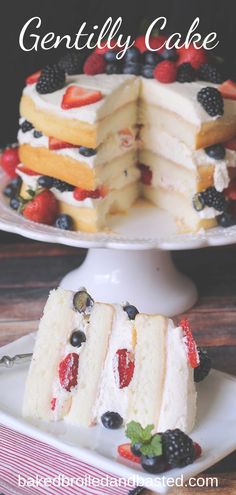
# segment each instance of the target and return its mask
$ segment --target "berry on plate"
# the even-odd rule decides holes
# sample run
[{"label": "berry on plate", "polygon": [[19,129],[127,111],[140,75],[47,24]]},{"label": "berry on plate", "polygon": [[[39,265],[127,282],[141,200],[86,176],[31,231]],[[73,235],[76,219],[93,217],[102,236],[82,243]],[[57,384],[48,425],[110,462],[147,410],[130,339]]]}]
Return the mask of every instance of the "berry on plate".
[{"label": "berry on plate", "polygon": [[171,83],[176,81],[177,74],[177,70],[176,65],[174,62],[166,60],[160,62],[155,68],[153,73],[155,78],[160,82],[163,83]]},{"label": "berry on plate", "polygon": [[163,453],[167,462],[172,468],[179,467],[183,467],[188,465],[194,462],[195,458],[195,451],[193,442],[191,438],[179,429],[169,430],[162,434]]},{"label": "berry on plate", "polygon": [[108,429],[118,429],[122,426],[123,422],[123,418],[121,417],[119,413],[110,411],[106,411],[101,417],[101,421],[104,427]]},{"label": "berry on plate", "polygon": [[58,204],[57,200],[51,191],[47,190],[43,190],[43,191],[35,195],[32,199],[28,201],[24,207],[22,212],[23,216],[29,220],[39,223],[41,223],[49,225],[53,225],[58,212]]},{"label": "berry on plate", "polygon": [[16,146],[12,146],[14,147],[8,147],[2,152],[1,159],[1,165],[3,169],[7,174],[9,177],[13,178],[17,177],[16,170],[16,168],[20,161],[19,158],[18,151],[18,147]]},{"label": "berry on plate", "polygon": [[73,220],[71,216],[66,214],[60,214],[56,219],[54,225],[55,227],[60,229],[63,230],[72,230],[73,226]]},{"label": "berry on plate", "polygon": [[179,58],[177,62],[178,65],[188,62],[189,62],[195,70],[199,69],[201,65],[207,63],[207,56],[205,50],[202,48],[197,49],[192,43],[188,48],[184,48],[184,47],[179,50]]},{"label": "berry on plate", "polygon": [[66,390],[70,392],[72,388],[73,388],[77,385],[78,379],[79,356],[79,355],[75,353],[70,353],[60,362],[59,367],[59,378],[61,386]]},{"label": "berry on plate", "polygon": [[101,91],[97,90],[92,90],[88,89],[75,85],[70,85],[67,89],[63,96],[61,106],[64,109],[68,109],[75,108],[95,103],[102,99],[102,95]]},{"label": "berry on plate", "polygon": [[89,55],[85,62],[83,66],[83,72],[87,75],[94,75],[98,74],[105,73],[106,66],[106,62],[103,56],[97,53],[91,53],[93,54]]},{"label": "berry on plate", "polygon": [[41,75],[42,70],[39,70],[35,72],[27,77],[25,81],[26,84],[29,85],[37,83]]},{"label": "berry on plate", "polygon": [[119,349],[116,353],[114,358],[113,365],[113,370],[114,374],[117,384],[117,386],[121,389],[128,387],[133,377],[135,365],[134,363],[134,359],[132,353],[126,349]]},{"label": "berry on plate", "polygon": [[198,347],[197,349],[198,351],[200,361],[199,366],[194,369],[194,380],[195,382],[199,382],[205,379],[208,375],[211,369],[211,360],[208,355],[207,351],[202,349]]},{"label": "berry on plate", "polygon": [[58,65],[55,64],[50,66],[46,66],[42,71],[36,85],[36,91],[41,94],[44,94],[51,93],[62,88],[64,86],[65,82],[65,71],[58,66]]},{"label": "berry on plate", "polygon": [[226,81],[222,83],[219,87],[219,90],[224,98],[229,99],[236,100],[236,82],[235,82],[231,80],[226,80]]},{"label": "berry on plate", "polygon": [[141,461],[140,456],[136,456],[132,453],[131,448],[131,444],[129,443],[126,443],[119,445],[117,450],[119,455],[124,458],[132,462],[140,464]]}]

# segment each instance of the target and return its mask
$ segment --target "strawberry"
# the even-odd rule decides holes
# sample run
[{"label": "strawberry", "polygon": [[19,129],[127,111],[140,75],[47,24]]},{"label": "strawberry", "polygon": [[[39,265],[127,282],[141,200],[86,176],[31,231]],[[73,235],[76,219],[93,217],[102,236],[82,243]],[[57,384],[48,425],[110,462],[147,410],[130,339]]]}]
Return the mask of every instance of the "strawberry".
[{"label": "strawberry", "polygon": [[179,56],[179,58],[176,65],[180,65],[184,63],[190,63],[195,70],[199,69],[201,65],[207,63],[207,58],[206,51],[202,48],[197,49],[192,43],[188,48],[181,48],[181,50],[178,50]]},{"label": "strawberry", "polygon": [[218,88],[224,98],[229,99],[236,100],[236,83],[230,80],[227,80],[221,84]]},{"label": "strawberry", "polygon": [[117,450],[119,455],[124,458],[132,462],[141,464],[141,458],[140,456],[136,456],[132,453],[131,449],[131,445],[130,443],[126,443],[118,446]]},{"label": "strawberry", "polygon": [[202,453],[202,449],[200,445],[198,443],[194,442],[193,444],[195,452],[195,459],[199,458],[200,457]]},{"label": "strawberry", "polygon": [[12,178],[18,177],[17,176],[16,171],[16,168],[20,161],[19,158],[18,151],[18,147],[8,147],[2,152],[1,159],[1,165],[4,171]]},{"label": "strawberry", "polygon": [[20,165],[22,166],[18,166],[17,169],[18,170],[27,175],[31,176],[35,176],[39,175],[38,173],[32,170],[25,167],[26,166]]},{"label": "strawberry", "polygon": [[141,182],[146,185],[151,185],[152,179],[152,172],[148,166],[141,164],[137,167],[141,170]]},{"label": "strawberry", "polygon": [[234,138],[224,143],[224,147],[231,150],[236,151],[236,138]]},{"label": "strawberry", "polygon": [[86,60],[84,64],[83,69],[84,73],[88,75],[94,75],[104,73],[106,68],[106,64],[105,60],[102,55],[101,55],[97,53],[92,53]]},{"label": "strawberry", "polygon": [[37,83],[37,82],[39,79],[41,75],[42,70],[40,70],[36,72],[27,77],[25,81],[26,84],[29,85]]},{"label": "strawberry", "polygon": [[50,406],[52,411],[54,411],[56,407],[56,403],[57,399],[56,398],[52,398],[50,402]]},{"label": "strawberry", "polygon": [[224,194],[227,199],[235,201],[236,199],[236,180],[232,181],[231,181],[228,187],[224,190]]},{"label": "strawberry", "polygon": [[79,187],[76,187],[74,190],[73,195],[76,200],[81,201],[87,198],[98,199],[101,197],[105,197],[106,193],[105,188],[101,187],[94,190],[86,190]]},{"label": "strawberry", "polygon": [[116,353],[113,364],[113,371],[117,382],[117,386],[121,389],[127,387],[130,383],[133,377],[134,369],[135,366],[133,356],[127,349],[119,349]]},{"label": "strawberry", "polygon": [[65,142],[53,137],[49,137],[48,146],[50,150],[57,150],[67,148],[74,148],[78,147],[78,146]]},{"label": "strawberry", "polygon": [[102,94],[100,91],[96,90],[91,90],[87,89],[74,85],[70,86],[69,86],[63,96],[61,106],[63,109],[67,109],[80,107],[86,105],[92,104],[102,99]]},{"label": "strawberry", "polygon": [[198,367],[200,363],[199,355],[198,353],[196,344],[191,331],[190,325],[187,319],[183,320],[182,319],[179,326],[182,327],[184,333],[184,337],[185,343],[187,347],[188,360],[191,367],[194,368]]},{"label": "strawberry", "polygon": [[[116,46],[117,40],[115,39],[113,39],[110,44],[111,48],[110,48],[106,45],[104,44],[103,43],[101,49],[100,47],[96,47],[93,53],[100,54],[98,55],[103,55],[108,51],[112,50],[117,51],[119,50],[119,47]],[[106,41],[103,42],[106,43]]]},{"label": "strawberry", "polygon": [[32,199],[28,201],[22,212],[24,217],[32,221],[49,225],[52,225],[54,222],[58,212],[58,204],[57,200],[51,191],[47,190],[43,190],[43,191],[35,195]]},{"label": "strawberry", "polygon": [[70,392],[72,388],[76,386],[78,381],[79,354],[74,353],[70,353],[60,362],[59,367],[59,378],[61,386],[66,390]]},{"label": "strawberry", "polygon": [[154,70],[153,74],[156,79],[162,83],[171,83],[176,81],[177,71],[176,65],[173,61],[164,60],[158,64]]},{"label": "strawberry", "polygon": [[[167,37],[163,35],[158,35],[160,36],[154,36],[150,37],[149,42],[150,47],[154,50],[157,50],[158,48],[158,53],[162,53],[162,52],[165,47],[161,45],[163,45],[166,42],[167,38]],[[141,35],[135,39],[135,45],[139,50],[142,53],[148,50],[148,49],[145,42],[145,35]]]}]

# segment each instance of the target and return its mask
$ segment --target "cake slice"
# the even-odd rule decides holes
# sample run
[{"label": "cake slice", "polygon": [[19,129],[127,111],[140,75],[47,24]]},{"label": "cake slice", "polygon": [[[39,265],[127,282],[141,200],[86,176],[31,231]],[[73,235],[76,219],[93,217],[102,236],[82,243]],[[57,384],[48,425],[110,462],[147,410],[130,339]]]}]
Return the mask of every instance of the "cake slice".
[{"label": "cake slice", "polygon": [[157,431],[178,428],[188,432],[193,428],[196,414],[196,394],[193,369],[199,365],[198,352],[189,327],[185,321],[178,328],[167,318],[160,315],[152,315],[140,314],[136,308],[128,303],[123,305],[96,303],[83,288],[76,293],[59,288],[51,292],[42,318],[26,385],[23,409],[23,415],[29,419],[58,420],[64,418],[67,422],[76,426],[88,427],[103,422],[104,415],[116,413],[123,424],[135,420],[145,426],[152,423]]}]

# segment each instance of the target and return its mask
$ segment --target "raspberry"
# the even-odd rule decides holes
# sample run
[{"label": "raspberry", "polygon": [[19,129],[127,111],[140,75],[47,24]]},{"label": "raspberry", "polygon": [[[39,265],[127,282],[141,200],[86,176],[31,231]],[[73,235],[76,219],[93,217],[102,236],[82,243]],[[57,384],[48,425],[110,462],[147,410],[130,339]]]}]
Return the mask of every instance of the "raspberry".
[{"label": "raspberry", "polygon": [[201,456],[202,452],[202,449],[200,445],[196,442],[194,442],[193,446],[194,444],[195,455],[195,459],[197,459]]},{"label": "raspberry", "polygon": [[158,64],[154,70],[153,74],[156,79],[160,82],[165,83],[171,83],[176,81],[177,71],[177,69],[175,63],[167,60],[164,60]]},{"label": "raspberry", "polygon": [[58,65],[54,64],[55,65],[45,67],[42,71],[40,76],[36,85],[36,89],[38,93],[43,94],[51,93],[62,88],[64,86],[65,82],[65,74],[64,70],[59,67]]},{"label": "raspberry", "polygon": [[162,438],[163,452],[165,458],[168,463],[172,468],[179,467],[184,467],[194,462],[195,456],[195,450],[193,442],[191,438],[179,429],[169,430],[162,434]]},{"label": "raspberry", "polygon": [[104,73],[106,68],[106,63],[103,57],[97,53],[92,53],[86,60],[83,67],[83,72],[88,75],[94,75]]},{"label": "raspberry", "polygon": [[224,103],[223,98],[221,94],[216,88],[212,87],[203,87],[197,94],[197,100],[203,107],[206,112],[212,117],[218,116],[222,116],[224,112]]},{"label": "raspberry", "polygon": [[194,81],[195,79],[195,71],[191,64],[187,62],[180,65],[179,66],[177,70],[177,81],[181,83],[190,82]]},{"label": "raspberry", "polygon": [[72,388],[76,386],[77,385],[78,377],[79,355],[75,353],[70,353],[60,362],[59,367],[59,378],[61,386],[66,390],[70,392]]}]

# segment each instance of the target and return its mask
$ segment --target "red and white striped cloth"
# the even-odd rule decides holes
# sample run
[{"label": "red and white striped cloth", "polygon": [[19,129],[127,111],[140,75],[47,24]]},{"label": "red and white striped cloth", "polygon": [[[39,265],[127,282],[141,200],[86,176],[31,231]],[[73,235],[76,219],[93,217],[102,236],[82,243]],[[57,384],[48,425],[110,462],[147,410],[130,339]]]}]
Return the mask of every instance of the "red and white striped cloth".
[{"label": "red and white striped cloth", "polygon": [[[81,461],[46,444],[33,438],[17,432],[5,426],[0,424],[0,491],[5,495],[52,495],[74,495],[127,495],[131,489],[130,487],[119,486],[119,477],[105,472]],[[69,486],[65,487],[51,486],[23,486],[27,478],[28,485],[30,479],[37,480],[44,478],[58,479],[59,475],[69,478],[77,479],[80,486]],[[19,476],[21,476],[21,481],[19,484]]]}]

